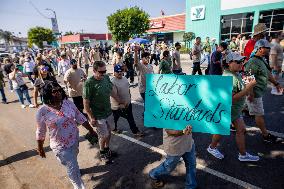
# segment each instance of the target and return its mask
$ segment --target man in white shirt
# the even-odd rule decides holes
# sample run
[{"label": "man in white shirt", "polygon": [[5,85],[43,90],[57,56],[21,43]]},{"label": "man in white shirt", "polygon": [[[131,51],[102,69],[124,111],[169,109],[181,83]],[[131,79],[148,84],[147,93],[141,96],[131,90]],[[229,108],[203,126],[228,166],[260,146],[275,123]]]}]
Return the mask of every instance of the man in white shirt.
[{"label": "man in white shirt", "polygon": [[71,67],[70,65],[70,61],[71,60],[67,59],[66,53],[64,52],[62,52],[61,55],[61,60],[59,61],[58,68],[58,76],[60,77],[62,75],[64,76],[67,70]]},{"label": "man in white shirt", "polygon": [[[279,74],[281,73],[283,60],[283,49],[281,45],[280,46],[280,41],[281,41],[278,36],[273,38],[271,43],[270,58],[270,65],[272,69],[272,74],[276,81],[279,79]],[[276,95],[281,95],[284,93],[280,91],[277,91],[276,87],[273,86],[272,89],[271,94]]]},{"label": "man in white shirt", "polygon": [[113,114],[115,125],[115,129],[112,131],[116,132],[120,133],[120,132],[117,128],[117,123],[120,117],[126,118],[128,122],[131,130],[135,137],[136,136],[140,136],[144,135],[140,132],[135,123],[132,111],[131,97],[129,87],[129,83],[127,79],[123,75],[123,69],[121,65],[117,64],[114,68],[114,76],[111,80],[111,81],[113,85],[113,89],[111,99],[111,107]]},{"label": "man in white shirt", "polygon": [[182,71],[180,57],[180,53],[179,51],[181,47],[180,43],[176,42],[178,43],[175,43],[175,50],[172,55],[172,60],[173,64],[172,69],[174,70],[172,70],[174,74],[180,74]]},{"label": "man in white shirt", "polygon": [[64,76],[64,83],[66,84],[68,91],[68,96],[72,98],[74,103],[80,112],[83,113],[83,110],[84,108],[82,95],[83,91],[83,84],[86,79],[86,75],[82,69],[80,68],[78,68],[77,63],[75,59],[71,59],[70,63],[72,67],[66,71],[65,75]]}]

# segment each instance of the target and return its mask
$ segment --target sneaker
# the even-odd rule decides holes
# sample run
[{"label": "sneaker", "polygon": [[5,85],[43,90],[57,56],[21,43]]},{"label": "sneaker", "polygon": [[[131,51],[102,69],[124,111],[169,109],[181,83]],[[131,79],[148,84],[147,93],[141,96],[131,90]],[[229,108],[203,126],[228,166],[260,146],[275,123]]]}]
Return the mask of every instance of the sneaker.
[{"label": "sneaker", "polygon": [[236,129],[231,123],[230,128],[231,133],[232,132],[236,132]]},{"label": "sneaker", "polygon": [[271,93],[273,95],[279,96],[283,95],[283,91],[279,91],[275,88],[272,88]]},{"label": "sneaker", "polygon": [[281,139],[277,137],[276,136],[269,133],[265,138],[263,135],[263,141],[269,143],[277,143],[281,141]]},{"label": "sneaker", "polygon": [[255,161],[259,161],[260,157],[259,159],[259,156],[254,156],[250,154],[249,154],[247,151],[245,155],[243,155],[239,154],[238,156],[238,160],[242,162]]},{"label": "sneaker", "polygon": [[2,104],[8,104],[8,102],[4,101],[2,101]]},{"label": "sneaker", "polygon": [[224,157],[224,156],[217,148],[213,148],[213,149],[209,146],[207,149],[208,152],[215,157],[219,159],[223,159]]},{"label": "sneaker", "polygon": [[117,129],[113,129],[112,132],[116,134],[121,134],[122,132],[122,130]]},{"label": "sneaker", "polygon": [[29,108],[34,108],[36,107],[32,104],[29,104]]},{"label": "sneaker", "polygon": [[112,162],[109,157],[108,157],[106,153],[102,154],[100,154],[100,158],[101,162],[105,165],[113,163]]},{"label": "sneaker", "polygon": [[152,188],[157,189],[155,188],[160,188],[164,186],[164,182],[162,180],[154,179],[151,178],[151,184]]},{"label": "sneaker", "polygon": [[118,153],[109,149],[106,153],[106,155],[108,158],[112,158],[117,157],[118,154],[116,154]]},{"label": "sneaker", "polygon": [[21,105],[22,110],[23,109],[26,108],[26,105]]}]

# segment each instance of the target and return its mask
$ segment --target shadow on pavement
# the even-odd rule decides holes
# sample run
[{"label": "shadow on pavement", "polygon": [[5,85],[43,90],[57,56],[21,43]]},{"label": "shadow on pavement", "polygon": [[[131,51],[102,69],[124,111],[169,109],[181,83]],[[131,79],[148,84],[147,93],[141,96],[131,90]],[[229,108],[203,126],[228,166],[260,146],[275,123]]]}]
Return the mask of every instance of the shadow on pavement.
[{"label": "shadow on pavement", "polygon": [[[22,152],[16,154],[6,158],[2,160],[0,160],[0,167],[8,165],[13,163],[16,162],[26,159],[31,158],[29,157],[37,156],[38,154],[36,149],[31,149],[33,150],[30,150]],[[47,147],[44,147],[44,149],[46,153],[51,151],[51,149],[48,145]],[[80,136],[79,141],[80,142],[82,142],[86,140],[84,137],[85,136]]]}]

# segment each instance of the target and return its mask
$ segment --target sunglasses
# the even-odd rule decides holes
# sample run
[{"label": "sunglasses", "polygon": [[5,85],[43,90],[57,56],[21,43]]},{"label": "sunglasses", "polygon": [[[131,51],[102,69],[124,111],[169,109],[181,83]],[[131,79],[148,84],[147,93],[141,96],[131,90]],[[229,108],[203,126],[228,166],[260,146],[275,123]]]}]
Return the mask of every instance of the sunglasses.
[{"label": "sunglasses", "polygon": [[103,71],[97,71],[101,74],[104,74],[108,71],[105,70]]},{"label": "sunglasses", "polygon": [[50,69],[46,66],[40,69],[43,71],[48,71]]}]

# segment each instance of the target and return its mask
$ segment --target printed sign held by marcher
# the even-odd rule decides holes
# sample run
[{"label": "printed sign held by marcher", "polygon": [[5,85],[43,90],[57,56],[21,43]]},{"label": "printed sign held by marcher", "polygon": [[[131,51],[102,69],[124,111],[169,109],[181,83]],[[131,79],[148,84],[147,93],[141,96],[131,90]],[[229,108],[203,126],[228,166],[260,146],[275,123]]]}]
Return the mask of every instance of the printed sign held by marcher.
[{"label": "printed sign held by marcher", "polygon": [[184,129],[186,125],[192,125],[193,129],[193,132],[198,132],[215,134],[228,135],[230,134],[231,115],[232,95],[232,77],[220,76],[192,76],[168,74],[147,74],[146,79],[146,94],[144,120],[144,125],[148,127],[166,128],[169,129],[180,130]]}]

